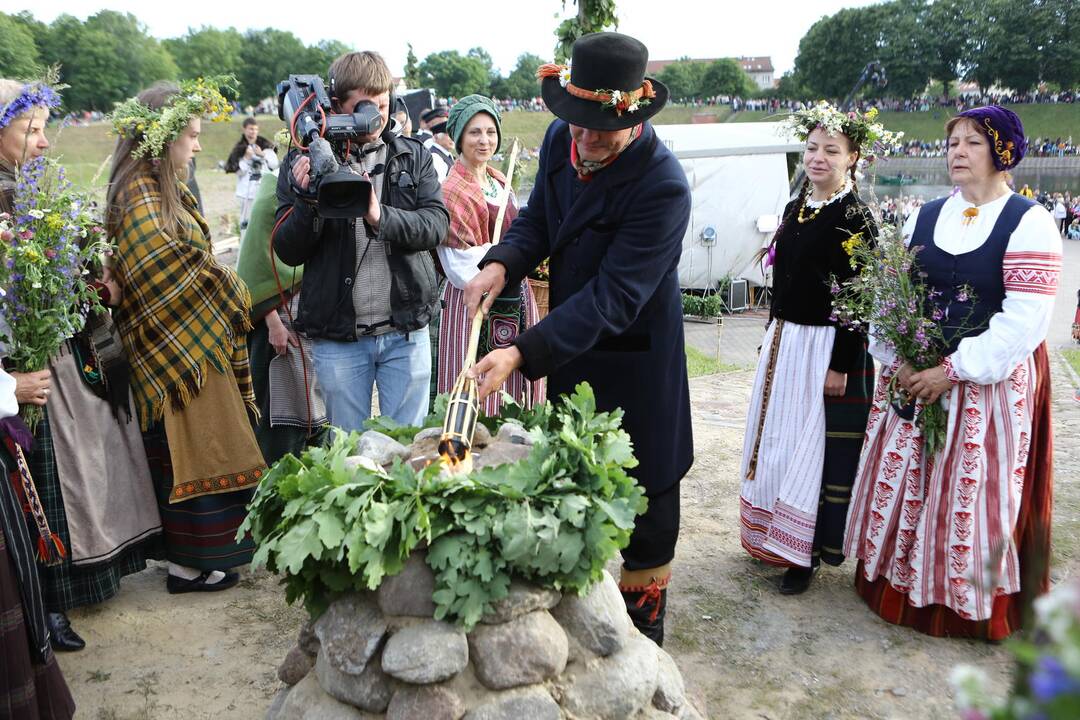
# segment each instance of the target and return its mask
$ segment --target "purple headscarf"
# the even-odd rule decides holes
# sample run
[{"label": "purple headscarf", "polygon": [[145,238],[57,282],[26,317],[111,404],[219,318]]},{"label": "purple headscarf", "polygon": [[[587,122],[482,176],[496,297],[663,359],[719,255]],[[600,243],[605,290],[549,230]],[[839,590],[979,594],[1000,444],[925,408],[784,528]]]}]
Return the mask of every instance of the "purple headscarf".
[{"label": "purple headscarf", "polygon": [[1006,171],[1016,166],[1024,156],[1027,148],[1027,143],[1022,123],[1019,117],[1012,111],[1000,106],[983,106],[963,112],[958,116],[972,120],[987,136],[990,142],[992,159],[995,166],[999,171]]}]

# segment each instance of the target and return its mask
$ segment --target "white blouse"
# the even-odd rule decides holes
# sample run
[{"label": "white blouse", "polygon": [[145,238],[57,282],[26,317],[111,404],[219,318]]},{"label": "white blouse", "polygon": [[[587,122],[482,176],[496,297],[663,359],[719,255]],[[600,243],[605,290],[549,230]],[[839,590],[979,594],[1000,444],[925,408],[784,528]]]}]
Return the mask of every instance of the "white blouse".
[{"label": "white blouse", "polygon": [[[961,340],[957,350],[947,359],[954,379],[983,384],[992,384],[1005,380],[1020,362],[1035,350],[1047,337],[1062,263],[1062,242],[1052,217],[1041,205],[1035,205],[1026,212],[1009,240],[1003,262],[1005,296],[1001,311],[992,315],[987,329],[980,334]],[[967,225],[963,211],[975,206],[958,193],[945,201],[935,227],[933,241],[938,248],[954,255],[966,253],[978,248],[987,240],[1011,193],[978,207],[978,215]],[[870,353],[883,364],[891,365],[896,357],[892,348],[871,336]],[[909,244],[918,218],[916,210],[908,219],[901,232]]]}]

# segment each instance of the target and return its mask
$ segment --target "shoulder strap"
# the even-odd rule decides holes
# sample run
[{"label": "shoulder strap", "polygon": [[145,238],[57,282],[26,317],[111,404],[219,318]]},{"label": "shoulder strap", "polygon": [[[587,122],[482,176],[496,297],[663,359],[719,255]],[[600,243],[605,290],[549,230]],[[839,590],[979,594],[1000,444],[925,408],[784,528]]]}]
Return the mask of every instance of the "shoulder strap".
[{"label": "shoulder strap", "polygon": [[1007,201],[998,218],[989,236],[1007,245],[1008,240],[1016,229],[1023,217],[1037,203],[1018,194],[1014,193]]},{"label": "shoulder strap", "polygon": [[948,198],[939,198],[924,204],[920,209],[911,241],[911,247],[932,245],[933,233],[942,208]]}]

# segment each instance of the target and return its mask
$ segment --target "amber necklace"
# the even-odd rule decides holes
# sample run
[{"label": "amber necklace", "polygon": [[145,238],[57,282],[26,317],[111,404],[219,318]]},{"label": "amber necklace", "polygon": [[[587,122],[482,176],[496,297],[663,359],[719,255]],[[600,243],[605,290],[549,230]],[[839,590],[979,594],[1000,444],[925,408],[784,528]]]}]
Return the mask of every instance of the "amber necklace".
[{"label": "amber necklace", "polygon": [[812,185],[808,185],[806,193],[804,194],[803,201],[800,207],[797,218],[798,223],[803,224],[811,221],[817,217],[830,202],[848,188],[848,183],[845,181],[818,207],[808,216],[804,216],[805,209],[811,195],[812,189]]}]

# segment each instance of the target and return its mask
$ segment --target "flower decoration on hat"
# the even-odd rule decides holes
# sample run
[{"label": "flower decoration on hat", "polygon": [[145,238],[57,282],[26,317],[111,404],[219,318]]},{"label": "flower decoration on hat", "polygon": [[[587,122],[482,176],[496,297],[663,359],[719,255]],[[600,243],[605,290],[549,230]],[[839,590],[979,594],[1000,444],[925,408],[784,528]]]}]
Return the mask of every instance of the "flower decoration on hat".
[{"label": "flower decoration on hat", "polygon": [[172,96],[166,105],[159,109],[153,109],[133,97],[117,105],[109,117],[114,132],[122,138],[141,139],[133,152],[134,157],[162,157],[167,145],[177,139],[194,117],[205,117],[214,122],[229,120],[232,108],[231,104],[223,95],[223,90],[235,92],[238,84],[231,74],[181,82],[178,93]]},{"label": "flower decoration on hat", "polygon": [[813,130],[820,127],[830,136],[842,134],[852,140],[863,159],[871,161],[878,155],[894,147],[905,133],[888,131],[877,121],[878,111],[875,107],[864,113],[852,112],[844,113],[824,100],[812,107],[795,112],[781,124],[781,132],[793,134],[801,140],[805,142]]},{"label": "flower decoration on hat", "polygon": [[599,88],[595,89],[580,88],[570,81],[571,71],[569,66],[549,63],[541,66],[536,73],[539,80],[550,77],[557,78],[561,86],[571,95],[581,99],[599,102],[603,108],[614,110],[617,116],[621,117],[624,112],[633,113],[642,107],[648,106],[656,95],[650,80],[646,79],[639,88],[630,90],[608,89]]},{"label": "flower decoration on hat", "polygon": [[59,84],[59,66],[54,66],[47,69],[41,78],[28,81],[17,96],[7,104],[0,106],[0,130],[4,129],[25,112],[38,107],[51,110],[59,107],[61,103],[59,92],[69,86]]}]

